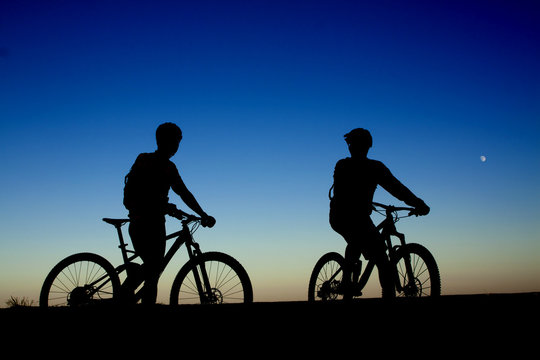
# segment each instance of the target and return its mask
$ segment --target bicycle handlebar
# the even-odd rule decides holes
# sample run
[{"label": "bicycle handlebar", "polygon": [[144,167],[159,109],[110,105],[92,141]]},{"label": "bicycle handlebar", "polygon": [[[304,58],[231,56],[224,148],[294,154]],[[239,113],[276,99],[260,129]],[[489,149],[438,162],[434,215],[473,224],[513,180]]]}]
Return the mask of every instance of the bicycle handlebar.
[{"label": "bicycle handlebar", "polygon": [[408,207],[398,207],[390,205],[380,204],[382,203],[373,202],[372,204],[375,206],[381,207],[386,210],[395,211],[414,211],[415,209],[416,208]]},{"label": "bicycle handlebar", "polygon": [[192,222],[197,222],[204,227],[212,228],[215,224],[215,219],[210,216],[206,217],[201,217],[189,214],[179,209],[173,204],[169,204],[167,213],[168,215],[177,219],[181,221],[184,226]]},{"label": "bicycle handlebar", "polygon": [[417,216],[422,215],[418,213],[417,209],[410,207],[398,207],[390,205],[387,205],[375,202],[372,202],[373,206],[377,206],[382,208],[384,209],[388,212],[405,211],[409,211],[409,216],[413,215]]}]

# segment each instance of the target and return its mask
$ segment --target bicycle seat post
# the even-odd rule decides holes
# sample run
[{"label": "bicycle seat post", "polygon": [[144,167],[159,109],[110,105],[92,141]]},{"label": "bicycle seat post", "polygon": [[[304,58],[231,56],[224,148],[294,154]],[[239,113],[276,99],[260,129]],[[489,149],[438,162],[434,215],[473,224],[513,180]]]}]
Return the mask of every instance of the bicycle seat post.
[{"label": "bicycle seat post", "polygon": [[126,250],[127,245],[124,241],[123,235],[121,230],[121,226],[123,225],[117,224],[115,227],[117,231],[120,243],[119,247],[121,250],[124,263],[128,263],[129,261]]}]

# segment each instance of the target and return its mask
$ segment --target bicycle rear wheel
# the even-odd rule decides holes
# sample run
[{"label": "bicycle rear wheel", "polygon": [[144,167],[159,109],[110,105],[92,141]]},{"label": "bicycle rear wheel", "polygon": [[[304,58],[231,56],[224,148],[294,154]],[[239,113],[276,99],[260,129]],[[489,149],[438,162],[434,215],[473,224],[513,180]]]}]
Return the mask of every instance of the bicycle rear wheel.
[{"label": "bicycle rear wheel", "polygon": [[331,252],[324,255],[319,259],[314,268],[311,275],[308,288],[308,301],[320,301],[339,300],[343,298],[343,293],[339,291],[341,284],[343,272],[342,269],[345,260],[342,255],[335,252]]},{"label": "bicycle rear wheel", "polygon": [[[209,252],[200,255],[200,260],[196,262],[192,260],[188,261],[179,271],[173,283],[171,291],[170,300],[170,305],[189,304],[196,304],[249,303],[253,302],[253,292],[251,282],[247,273],[240,263],[230,256],[226,254],[217,252]],[[201,263],[203,264],[207,274],[210,285],[210,289],[204,289],[203,277],[201,271]],[[198,290],[197,277],[201,279],[202,295]]]},{"label": "bicycle rear wheel", "polygon": [[[410,243],[400,248],[395,265],[398,273],[400,285],[402,291],[398,292],[396,296],[403,297],[420,297],[439,296],[441,293],[441,283],[439,270],[433,255],[422,245],[414,243]],[[410,255],[410,259],[413,275],[413,279],[409,279],[406,269],[406,255]]]},{"label": "bicycle rear wheel", "polygon": [[113,266],[104,258],[96,254],[90,253],[79,253],[70,256],[59,262],[50,272],[46,278],[42,287],[40,295],[40,307],[61,306],[74,306],[74,307],[107,302],[111,302],[120,289],[120,280]]}]

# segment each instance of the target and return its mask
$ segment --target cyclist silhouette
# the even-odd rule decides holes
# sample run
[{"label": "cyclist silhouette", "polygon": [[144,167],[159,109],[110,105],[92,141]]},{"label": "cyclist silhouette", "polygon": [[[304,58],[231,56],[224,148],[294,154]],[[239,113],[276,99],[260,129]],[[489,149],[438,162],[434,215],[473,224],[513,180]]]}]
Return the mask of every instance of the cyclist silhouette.
[{"label": "cyclist silhouette", "polygon": [[394,283],[390,277],[389,265],[384,242],[371,219],[373,195],[378,184],[396,198],[415,208],[418,215],[427,215],[430,209],[425,203],[394,177],[387,167],[381,162],[367,158],[367,154],[372,145],[372,138],[369,130],[358,128],[351,131],[344,136],[347,143],[351,156],[337,162],[334,172],[333,197],[330,195],[330,214],[329,218],[331,227],[344,238],[347,243],[342,283],[345,299],[350,299],[357,291],[354,286],[358,281],[360,267],[358,261],[362,253],[366,259],[375,261],[379,274],[379,278],[383,292],[383,297],[395,297]]},{"label": "cyclist silhouette", "polygon": [[175,165],[170,159],[177,151],[182,137],[182,131],[178,126],[172,123],[164,123],[159,126],[156,131],[157,150],[152,153],[141,153],[137,158],[130,171],[125,177],[124,198],[124,205],[129,211],[130,224],[129,233],[136,253],[141,257],[143,264],[144,285],[142,299],[142,304],[156,304],[157,290],[158,281],[162,268],[166,245],[165,215],[176,211],[176,207],[168,202],[168,193],[170,188],[179,195],[186,205],[202,217],[202,226],[212,227],[216,223],[215,219],[204,212],[193,195],[185,185]]}]

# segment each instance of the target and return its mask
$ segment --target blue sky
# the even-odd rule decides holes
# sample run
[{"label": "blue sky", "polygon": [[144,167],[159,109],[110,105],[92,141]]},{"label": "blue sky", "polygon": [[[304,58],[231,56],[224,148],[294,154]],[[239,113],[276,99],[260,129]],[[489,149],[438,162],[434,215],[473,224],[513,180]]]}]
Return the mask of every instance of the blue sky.
[{"label": "blue sky", "polygon": [[[0,156],[0,301],[12,295],[37,299],[41,283],[53,264],[71,253],[85,251],[99,252],[116,265],[120,260],[113,228],[99,220],[103,217],[125,217],[122,201],[123,179],[138,153],[155,150],[154,131],[161,122],[175,121],[185,133],[179,152],[173,159],[185,181],[204,208],[218,219],[217,227],[196,232],[203,249],[228,252],[243,263],[252,277],[256,301],[305,299],[309,274],[317,259],[326,251],[343,251],[345,242],[328,227],[328,193],[336,161],[348,155],[342,135],[355,127],[370,129],[375,141],[369,156],[384,162],[398,178],[433,208],[430,216],[404,220],[398,224],[411,241],[428,246],[439,262],[445,294],[540,290],[540,232],[536,226],[540,196],[540,5],[533,1],[200,1],[29,1],[3,2],[0,6]],[[159,296],[165,303],[174,274],[187,257],[181,251],[163,276]],[[380,189],[375,200],[398,204]],[[377,279],[373,278],[368,295],[378,296]],[[178,225],[168,221],[171,231]]]}]

